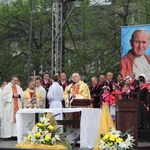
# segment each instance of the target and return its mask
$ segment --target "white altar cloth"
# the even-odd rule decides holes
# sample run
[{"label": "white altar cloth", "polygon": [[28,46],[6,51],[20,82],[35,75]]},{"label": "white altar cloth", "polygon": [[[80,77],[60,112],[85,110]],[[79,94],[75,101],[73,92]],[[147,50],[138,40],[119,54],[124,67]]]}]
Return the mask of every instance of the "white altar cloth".
[{"label": "white altar cloth", "polygon": [[28,133],[29,128],[29,124],[34,125],[35,125],[35,113],[43,113],[50,112],[55,114],[58,113],[66,113],[79,112],[81,111],[80,130],[80,148],[86,148],[91,149],[94,147],[97,137],[100,123],[100,119],[101,109],[89,108],[58,108],[54,109],[20,109],[16,114],[17,135],[18,143],[19,143],[23,141],[23,136],[27,133]]}]

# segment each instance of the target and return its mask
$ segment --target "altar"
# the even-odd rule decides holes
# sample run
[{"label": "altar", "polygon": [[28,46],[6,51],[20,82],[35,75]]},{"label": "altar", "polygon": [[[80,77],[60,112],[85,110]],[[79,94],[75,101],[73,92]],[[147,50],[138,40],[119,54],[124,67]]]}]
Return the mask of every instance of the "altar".
[{"label": "altar", "polygon": [[20,109],[16,114],[17,135],[18,143],[19,143],[23,141],[23,136],[27,133],[29,129],[29,125],[35,125],[35,114],[38,113],[45,113],[50,112],[54,114],[59,113],[66,113],[81,112],[80,127],[80,148],[86,148],[91,149],[94,147],[98,134],[98,132],[100,124],[100,119],[101,109],[95,108],[56,108],[54,109]]}]

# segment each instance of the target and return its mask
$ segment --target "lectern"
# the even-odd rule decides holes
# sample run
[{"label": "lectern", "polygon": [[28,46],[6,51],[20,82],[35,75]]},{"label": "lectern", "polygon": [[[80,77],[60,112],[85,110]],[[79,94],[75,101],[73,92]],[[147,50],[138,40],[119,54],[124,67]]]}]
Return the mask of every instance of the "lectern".
[{"label": "lectern", "polygon": [[136,149],[137,147],[138,137],[137,133],[138,135],[137,126],[137,119],[138,105],[137,101],[132,99],[124,99],[120,100],[117,100],[116,103],[116,126],[117,130],[119,130],[123,133],[124,133],[129,129],[133,127],[134,129],[134,139],[136,139],[135,143]]},{"label": "lectern", "polygon": [[81,108],[93,108],[93,104],[94,100],[92,97],[92,99],[82,98],[77,98],[73,99],[73,100],[71,104],[72,107]]}]

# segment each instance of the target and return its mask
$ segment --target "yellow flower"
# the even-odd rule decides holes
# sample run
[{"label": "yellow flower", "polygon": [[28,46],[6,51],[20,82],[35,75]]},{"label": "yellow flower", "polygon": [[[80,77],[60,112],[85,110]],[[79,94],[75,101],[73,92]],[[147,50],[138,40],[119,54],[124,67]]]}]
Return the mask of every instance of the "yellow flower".
[{"label": "yellow flower", "polygon": [[29,141],[31,139],[31,135],[28,135],[27,138]]},{"label": "yellow flower", "polygon": [[115,135],[111,135],[109,140],[114,142],[116,140],[116,136]]},{"label": "yellow flower", "polygon": [[35,137],[40,138],[41,137],[41,133],[39,132],[38,131],[35,135]]},{"label": "yellow flower", "polygon": [[110,135],[108,132],[103,138],[103,139],[101,140],[106,141],[109,139]]},{"label": "yellow flower", "polygon": [[46,135],[45,137],[45,141],[49,141],[51,138],[51,136],[50,135]]},{"label": "yellow flower", "polygon": [[113,142],[108,142],[108,145],[111,146],[113,145]]},{"label": "yellow flower", "polygon": [[52,131],[54,130],[54,127],[51,125],[50,126],[49,124],[48,129]]},{"label": "yellow flower", "polygon": [[116,141],[118,143],[123,141],[123,139],[121,138],[117,138]]},{"label": "yellow flower", "polygon": [[36,126],[40,127],[44,127],[45,125],[42,123],[37,123]]}]

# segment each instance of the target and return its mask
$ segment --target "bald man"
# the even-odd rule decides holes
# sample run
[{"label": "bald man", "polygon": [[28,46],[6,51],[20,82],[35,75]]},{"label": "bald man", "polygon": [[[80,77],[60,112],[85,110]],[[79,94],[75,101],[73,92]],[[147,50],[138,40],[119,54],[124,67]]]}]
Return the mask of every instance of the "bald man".
[{"label": "bald man", "polygon": [[111,72],[107,72],[106,76],[106,80],[104,84],[104,85],[109,87],[111,92],[112,92],[113,88],[112,89],[113,83],[115,83],[114,79],[113,78],[113,73]]},{"label": "bald man", "polygon": [[66,88],[63,96],[65,101],[67,102],[70,97],[75,98],[91,98],[89,89],[87,84],[82,81],[81,80],[80,75],[77,73],[73,73],[72,75],[72,79],[73,83],[69,84]]},{"label": "bald man", "polygon": [[132,48],[133,49],[130,49],[126,55],[122,57],[121,62],[122,69],[121,70],[121,74],[122,74],[124,78],[129,75],[130,72],[132,71],[136,72],[135,73],[137,79],[139,75],[143,73],[149,78],[150,78],[150,56],[145,55],[145,53],[148,47],[150,42],[150,38],[149,34],[147,30],[143,28],[138,28],[140,29],[135,30],[132,35],[131,37],[130,44]]}]

